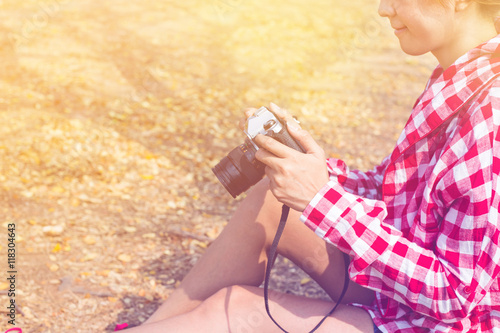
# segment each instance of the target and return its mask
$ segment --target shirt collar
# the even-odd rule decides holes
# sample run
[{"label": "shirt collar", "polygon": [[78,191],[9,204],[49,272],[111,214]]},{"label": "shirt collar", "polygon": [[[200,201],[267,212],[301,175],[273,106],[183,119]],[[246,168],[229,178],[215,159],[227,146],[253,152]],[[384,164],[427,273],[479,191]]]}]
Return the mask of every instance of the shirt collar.
[{"label": "shirt collar", "polygon": [[439,64],[433,72],[424,91],[416,101],[411,115],[402,133],[399,138],[391,159],[393,161],[407,149],[439,127],[471,100],[474,96],[494,78],[500,74],[500,35],[471,50],[459,58],[449,67],[445,71]]}]

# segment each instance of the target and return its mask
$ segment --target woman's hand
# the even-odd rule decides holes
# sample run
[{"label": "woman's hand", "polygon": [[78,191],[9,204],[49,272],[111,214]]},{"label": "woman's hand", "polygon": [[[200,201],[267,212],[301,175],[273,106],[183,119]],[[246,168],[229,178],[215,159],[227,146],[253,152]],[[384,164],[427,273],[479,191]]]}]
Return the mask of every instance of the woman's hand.
[{"label": "woman's hand", "polygon": [[279,117],[287,122],[287,127],[290,134],[306,151],[306,153],[299,152],[285,145],[270,137],[262,135],[258,135],[254,140],[260,148],[256,154],[256,158],[266,165],[266,174],[270,180],[270,188],[275,197],[281,202],[298,211],[303,211],[321,188],[327,183],[329,179],[324,151],[314,140],[308,132],[302,129],[289,113],[275,105],[271,103],[271,110]]}]

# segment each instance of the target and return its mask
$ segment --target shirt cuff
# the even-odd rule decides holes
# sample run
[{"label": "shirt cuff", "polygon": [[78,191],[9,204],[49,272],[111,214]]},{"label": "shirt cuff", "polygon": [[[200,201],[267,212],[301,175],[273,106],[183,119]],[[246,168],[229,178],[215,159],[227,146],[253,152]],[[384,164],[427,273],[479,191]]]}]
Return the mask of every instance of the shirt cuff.
[{"label": "shirt cuff", "polygon": [[302,213],[300,220],[320,237],[354,258],[353,263],[357,261],[356,270],[364,269],[384,252],[388,245],[389,234],[383,228],[381,224],[387,213],[384,202],[364,198],[345,191],[337,181],[331,180],[320,190]]},{"label": "shirt cuff", "polygon": [[303,212],[300,219],[303,222],[319,236],[322,238],[328,238],[328,235],[337,225],[345,211],[359,199],[359,197],[344,190],[342,186],[336,179],[332,179],[319,191],[311,201]]}]

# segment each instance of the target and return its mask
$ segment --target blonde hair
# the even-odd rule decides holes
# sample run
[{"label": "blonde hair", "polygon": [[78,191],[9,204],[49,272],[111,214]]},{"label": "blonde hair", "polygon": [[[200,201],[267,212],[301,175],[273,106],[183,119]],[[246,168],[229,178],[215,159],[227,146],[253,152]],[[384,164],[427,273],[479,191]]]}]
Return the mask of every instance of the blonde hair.
[{"label": "blonde hair", "polygon": [[[483,15],[487,17],[494,18],[500,16],[500,0],[471,0],[474,2],[478,4],[481,11]],[[451,4],[451,0],[438,0],[438,2],[445,6]]]},{"label": "blonde hair", "polygon": [[[478,4],[479,4],[481,11],[485,14],[489,16],[497,16],[500,11],[500,0],[471,0],[474,2]],[[451,4],[451,0],[438,0],[441,4],[446,6]]]},{"label": "blonde hair", "polygon": [[472,0],[475,2],[479,4],[481,12],[488,17],[494,18],[495,17],[499,15],[500,9],[500,0]]}]

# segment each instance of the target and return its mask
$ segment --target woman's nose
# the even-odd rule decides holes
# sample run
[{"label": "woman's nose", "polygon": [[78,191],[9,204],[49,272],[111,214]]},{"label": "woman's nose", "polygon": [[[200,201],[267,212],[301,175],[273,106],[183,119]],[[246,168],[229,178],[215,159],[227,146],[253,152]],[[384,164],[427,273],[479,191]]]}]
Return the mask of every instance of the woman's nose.
[{"label": "woman's nose", "polygon": [[393,0],[380,0],[378,11],[379,15],[382,17],[390,17],[394,15]]}]

